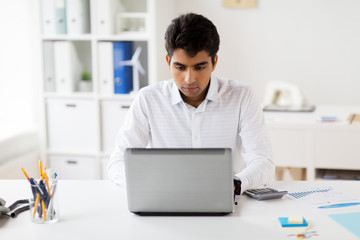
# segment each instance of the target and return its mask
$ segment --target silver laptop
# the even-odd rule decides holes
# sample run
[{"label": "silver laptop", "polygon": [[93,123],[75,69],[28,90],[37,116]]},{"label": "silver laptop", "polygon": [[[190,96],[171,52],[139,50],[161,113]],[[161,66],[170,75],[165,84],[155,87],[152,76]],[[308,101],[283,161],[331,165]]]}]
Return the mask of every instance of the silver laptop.
[{"label": "silver laptop", "polygon": [[231,149],[224,148],[214,149],[167,149],[141,148],[130,148],[125,150],[125,167],[127,186],[128,207],[131,212],[146,215],[212,215],[225,214],[233,212],[234,206],[233,173]]}]

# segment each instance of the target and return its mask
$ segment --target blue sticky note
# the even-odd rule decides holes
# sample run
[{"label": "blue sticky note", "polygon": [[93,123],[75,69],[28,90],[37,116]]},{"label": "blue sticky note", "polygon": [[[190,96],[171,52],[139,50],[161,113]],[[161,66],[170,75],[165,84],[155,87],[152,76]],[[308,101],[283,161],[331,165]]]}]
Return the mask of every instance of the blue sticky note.
[{"label": "blue sticky note", "polygon": [[278,218],[280,223],[282,227],[304,227],[308,226],[308,224],[305,219],[304,217],[303,219],[303,223],[301,224],[296,224],[290,223],[288,222],[288,218],[286,217],[280,217]]},{"label": "blue sticky note", "polygon": [[360,238],[360,230],[359,226],[360,218],[360,212],[355,212],[353,213],[333,214],[329,215],[330,219],[331,218],[346,229],[351,232],[355,235]]}]

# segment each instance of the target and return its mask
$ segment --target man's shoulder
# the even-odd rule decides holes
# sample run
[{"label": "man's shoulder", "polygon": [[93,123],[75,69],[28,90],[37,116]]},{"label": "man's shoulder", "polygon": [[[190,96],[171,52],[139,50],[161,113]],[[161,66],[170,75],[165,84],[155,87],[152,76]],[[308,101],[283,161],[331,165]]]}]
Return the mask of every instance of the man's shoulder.
[{"label": "man's shoulder", "polygon": [[171,78],[170,80],[166,80],[155,83],[152,84],[147,86],[140,89],[139,94],[140,95],[145,97],[158,95],[165,96],[169,95],[171,92],[173,81]]},{"label": "man's shoulder", "polygon": [[243,93],[248,93],[252,91],[250,86],[240,81],[236,80],[229,79],[225,78],[219,78],[219,77],[217,78],[218,82],[219,93],[223,92],[224,93],[232,92]]}]

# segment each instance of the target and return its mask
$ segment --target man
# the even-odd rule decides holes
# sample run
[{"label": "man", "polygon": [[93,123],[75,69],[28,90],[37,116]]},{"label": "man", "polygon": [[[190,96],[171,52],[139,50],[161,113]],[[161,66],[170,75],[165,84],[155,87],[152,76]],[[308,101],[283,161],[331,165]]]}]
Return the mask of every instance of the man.
[{"label": "man", "polygon": [[235,186],[237,194],[251,188],[258,187],[269,182],[274,177],[274,165],[271,159],[271,148],[267,137],[262,110],[256,101],[250,88],[237,81],[222,79],[213,75],[218,59],[217,52],[219,48],[219,36],[216,28],[211,21],[200,15],[189,13],[174,19],[168,28],[165,35],[167,55],[166,59],[173,78],[141,89],[130,108],[124,124],[118,134],[116,142],[116,148],[111,157],[108,168],[110,177],[116,184],[125,185],[124,160],[124,150],[129,147],[144,147],[148,146],[158,148],[232,148],[234,161],[239,161],[240,148],[247,166],[240,172],[235,174]]}]

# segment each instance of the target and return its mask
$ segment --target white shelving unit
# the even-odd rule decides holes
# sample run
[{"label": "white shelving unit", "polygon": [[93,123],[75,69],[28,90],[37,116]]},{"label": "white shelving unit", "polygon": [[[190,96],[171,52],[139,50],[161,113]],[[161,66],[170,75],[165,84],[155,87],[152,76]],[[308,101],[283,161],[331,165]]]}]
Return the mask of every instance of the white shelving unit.
[{"label": "white shelving unit", "polygon": [[[134,94],[102,94],[100,88],[103,83],[99,76],[99,42],[133,41],[135,47],[141,45],[143,49],[140,56],[140,61],[146,71],[145,75],[140,80],[141,87],[169,78],[165,61],[164,35],[167,26],[175,16],[175,3],[171,0],[51,0],[39,0],[39,4],[42,14],[42,21],[43,29],[41,37],[44,78],[40,87],[42,92],[41,101],[42,124],[41,133],[41,157],[48,167],[54,168],[62,179],[93,179],[106,178],[105,166],[115,143],[115,137],[129,106],[133,100]],[[57,33],[56,27],[49,27],[52,21],[58,21],[56,10],[69,7],[69,1],[78,6],[82,6],[86,9],[77,9],[78,13],[88,15],[89,32],[84,32],[71,34]],[[70,90],[60,91],[61,85],[66,79],[56,79],[55,65],[60,68],[77,57],[80,68],[75,63],[71,65],[72,80],[76,83]],[[82,71],[90,72],[92,77],[91,86],[92,90],[88,92],[79,91],[77,76],[81,76]],[[67,61],[52,62],[48,59],[56,59],[55,54],[63,54],[62,48],[56,49],[60,44],[64,45],[76,54],[66,57]],[[68,24],[72,24],[77,19],[68,19]],[[104,30],[104,23],[112,26]],[[53,52],[46,50],[46,46],[53,48]],[[54,13],[49,12],[49,8],[55,8]],[[54,54],[50,58],[48,52]]]},{"label": "white shelving unit", "polygon": [[[360,124],[348,124],[347,119],[350,113],[360,113],[360,106],[328,106],[316,106],[316,110],[311,113],[270,112],[265,112],[265,117],[268,130],[273,149],[275,165],[279,167],[288,167],[306,169],[306,180],[318,180],[322,178],[323,173],[327,170],[337,170],[350,173],[358,172],[358,176],[360,176],[360,153],[359,149],[360,135]],[[337,117],[337,122],[319,122],[318,119],[322,116],[333,116]]]}]

